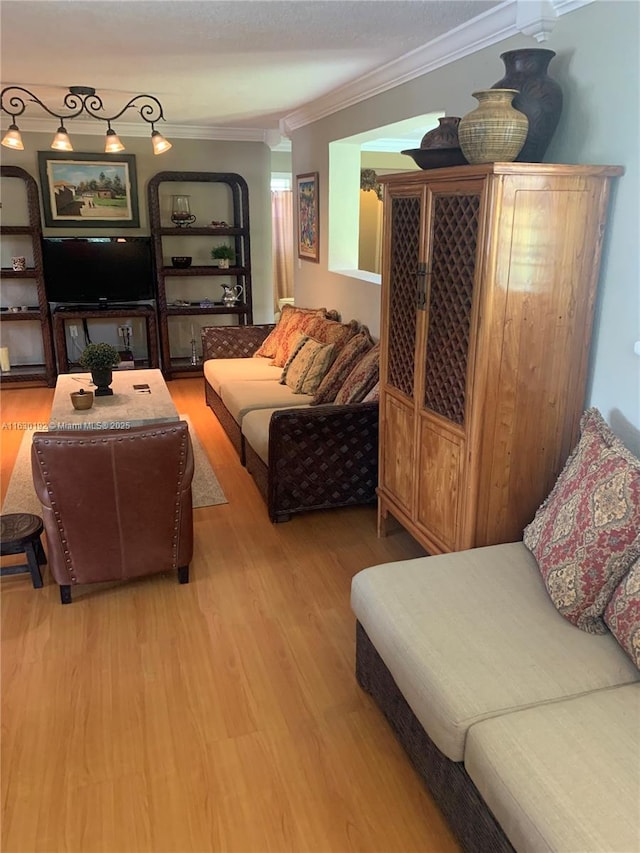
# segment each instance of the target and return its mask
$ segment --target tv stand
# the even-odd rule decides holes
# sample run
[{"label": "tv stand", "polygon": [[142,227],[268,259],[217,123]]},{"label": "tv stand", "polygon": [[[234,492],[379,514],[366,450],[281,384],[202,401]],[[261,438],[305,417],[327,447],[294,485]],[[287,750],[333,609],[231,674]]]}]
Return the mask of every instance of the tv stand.
[{"label": "tv stand", "polygon": [[133,305],[111,304],[104,307],[93,305],[88,307],[80,306],[60,306],[53,312],[53,322],[55,343],[57,352],[59,373],[69,373],[69,359],[66,343],[65,322],[72,320],[116,318],[144,318],[146,327],[147,347],[148,356],[146,364],[141,366],[156,370],[159,366],[158,355],[156,311],[154,306],[137,304]]}]

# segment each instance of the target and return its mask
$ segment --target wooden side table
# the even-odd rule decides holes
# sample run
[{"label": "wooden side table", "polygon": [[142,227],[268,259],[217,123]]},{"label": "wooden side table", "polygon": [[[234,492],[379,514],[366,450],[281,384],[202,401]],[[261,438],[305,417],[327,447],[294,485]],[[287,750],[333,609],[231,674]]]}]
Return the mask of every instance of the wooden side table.
[{"label": "wooden side table", "polygon": [[0,568],[0,576],[11,575],[27,572],[31,574],[32,583],[34,588],[42,588],[43,584],[40,567],[47,562],[41,542],[40,536],[43,531],[43,520],[38,516],[26,513],[0,515],[0,556],[24,553],[27,559],[27,564]]}]

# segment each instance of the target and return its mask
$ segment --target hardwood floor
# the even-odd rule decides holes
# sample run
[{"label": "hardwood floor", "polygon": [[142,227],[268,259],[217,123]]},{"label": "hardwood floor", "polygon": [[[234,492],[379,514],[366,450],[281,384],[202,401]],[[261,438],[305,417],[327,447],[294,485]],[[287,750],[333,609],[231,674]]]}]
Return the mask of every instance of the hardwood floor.
[{"label": "hardwood floor", "polygon": [[[27,574],[1,580],[2,638],[2,853],[53,851],[123,853],[309,851],[340,853],[347,851],[458,851],[453,837],[375,704],[357,685],[354,675],[354,619],[349,606],[350,581],[360,568],[424,553],[404,531],[377,540],[375,510],[367,507],[306,514],[280,526],[269,523],[263,501],[205,402],[201,379],[179,379],[168,384],[179,412],[189,414],[230,503],[195,510],[195,549],[189,586],[180,586],[173,576],[159,575],[131,583],[79,587],[70,606],[59,604],[58,589],[44,568],[45,588],[34,591]],[[2,391],[2,492],[3,496],[23,432],[6,425],[48,420],[53,390],[12,388]]]}]

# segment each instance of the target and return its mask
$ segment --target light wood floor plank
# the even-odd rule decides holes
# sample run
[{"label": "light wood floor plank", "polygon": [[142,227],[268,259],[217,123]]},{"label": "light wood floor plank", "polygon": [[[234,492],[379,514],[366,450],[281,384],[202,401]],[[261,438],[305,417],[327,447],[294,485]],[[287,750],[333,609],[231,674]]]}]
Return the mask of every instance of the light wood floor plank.
[{"label": "light wood floor plank", "polygon": [[[422,555],[420,547],[403,531],[377,540],[375,510],[369,507],[311,513],[280,525],[270,524],[261,497],[204,400],[202,379],[179,379],[168,384],[179,412],[189,415],[230,503],[195,510],[195,546],[190,585],[180,586],[173,576],[156,576],[127,583],[79,587],[70,606],[59,605],[58,589],[44,569],[45,588],[33,591],[28,574],[1,579],[2,639],[2,853],[224,853],[398,853],[459,850],[447,827],[380,712],[354,678],[354,618],[349,608],[350,578],[365,566]],[[4,496],[22,435],[21,426],[47,420],[53,394],[50,388],[2,390],[2,421],[19,426],[2,430],[1,492]]]}]

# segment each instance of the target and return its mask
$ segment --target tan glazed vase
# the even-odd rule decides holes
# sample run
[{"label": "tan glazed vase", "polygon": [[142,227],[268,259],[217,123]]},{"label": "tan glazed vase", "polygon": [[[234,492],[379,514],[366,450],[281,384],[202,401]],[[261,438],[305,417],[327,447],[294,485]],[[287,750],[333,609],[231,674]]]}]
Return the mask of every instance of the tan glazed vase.
[{"label": "tan glazed vase", "polygon": [[458,132],[460,146],[469,163],[474,164],[494,162],[511,162],[515,160],[526,140],[528,128],[528,118],[512,106],[513,99],[519,92],[514,89],[489,89],[474,92],[472,96],[480,102],[477,108],[463,117],[459,123]]}]

